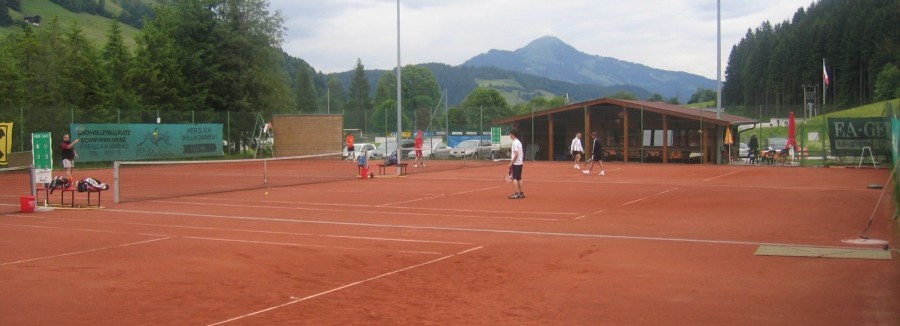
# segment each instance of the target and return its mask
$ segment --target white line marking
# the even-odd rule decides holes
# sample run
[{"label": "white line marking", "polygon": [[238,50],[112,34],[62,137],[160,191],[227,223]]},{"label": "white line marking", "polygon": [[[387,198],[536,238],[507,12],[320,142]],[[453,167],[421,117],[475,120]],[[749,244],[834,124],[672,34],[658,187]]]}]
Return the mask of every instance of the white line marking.
[{"label": "white line marking", "polygon": [[[198,197],[185,197],[190,199],[209,200],[235,202],[241,202],[262,203],[302,205],[311,205],[347,207],[378,208],[385,208],[381,206],[390,204],[375,205],[357,204],[328,203],[314,202],[277,201],[262,201],[252,200],[230,199],[220,198]],[[439,208],[414,207],[406,206],[391,206],[391,208],[401,208],[413,210],[436,211],[472,212],[485,213],[508,213],[508,211],[488,210],[457,209]],[[530,211],[526,212],[516,212],[522,214],[549,215],[576,215],[576,213],[544,212],[540,211]],[[147,202],[170,203],[191,203],[191,202],[171,200],[153,200]],[[492,188],[500,188],[498,186]]]},{"label": "white line marking", "polygon": [[215,206],[256,208],[275,209],[300,210],[346,213],[358,213],[379,214],[400,215],[423,216],[458,217],[483,218],[496,219],[525,220],[556,221],[560,219],[542,218],[514,217],[502,216],[467,215],[452,215],[442,214],[420,213],[405,212],[387,211],[379,212],[368,210],[346,210],[334,209],[316,208],[294,207],[255,205],[226,204],[220,203],[191,202],[172,201],[153,201],[160,203],[166,203],[190,205]]},{"label": "white line marking", "polygon": [[634,236],[599,234],[579,233],[548,232],[494,229],[451,227],[403,225],[371,223],[345,222],[310,220],[287,219],[281,218],[270,218],[239,216],[231,216],[207,214],[133,210],[107,209],[105,211],[129,213],[152,214],[216,218],[242,220],[268,221],[277,222],[333,225],[365,227],[374,227],[408,229],[465,232],[473,232],[520,235],[549,236],[607,239],[642,240],[673,242],[680,242],[714,244],[755,245],[807,246],[805,244],[777,243],[746,241],[740,241],[705,239],[672,238],[660,237]]},{"label": "white line marking", "polygon": [[384,207],[389,205],[393,205],[414,202],[421,201],[430,199],[434,199],[442,197],[451,196],[476,192],[493,189],[500,188],[500,186],[496,186],[492,187],[489,187],[471,190],[442,195],[438,195],[424,198],[411,200],[392,203],[389,203],[378,205],[378,207]]},{"label": "white line marking", "polygon": [[710,178],[704,180],[704,182],[709,181],[727,176],[737,173],[745,171],[742,169],[743,170],[739,170],[728,173]]},{"label": "white line marking", "polygon": [[150,236],[157,237],[168,237],[172,235],[164,234],[140,233],[113,231],[102,230],[88,229],[68,228],[48,226],[26,225],[7,224],[3,223],[5,224],[0,224],[0,226],[19,227],[33,228],[52,229],[68,231],[94,232],[101,233],[119,234],[132,235]]},{"label": "white line marking", "polygon": [[428,200],[433,199],[435,199],[447,196],[448,195],[436,195],[432,196],[416,199],[391,203],[387,203],[378,205],[375,206],[378,207],[387,207],[388,205],[392,205],[399,204],[415,202]]},{"label": "white line marking", "polygon": [[422,243],[465,245],[470,245],[473,243],[464,242],[442,241],[427,240],[372,237],[353,236],[326,234],[299,233],[289,232],[257,230],[207,227],[189,226],[165,224],[125,222],[96,221],[92,220],[74,219],[67,219],[67,221],[72,221],[101,223],[125,225],[148,226],[202,230],[243,232],[250,233],[269,234],[322,237],[340,238],[366,240],[387,241]]},{"label": "white line marking", "polygon": [[115,246],[111,246],[67,253],[63,254],[56,255],[36,258],[24,260],[9,262],[0,264],[0,266],[3,266],[21,263],[55,258],[86,253],[94,252],[104,250],[114,249],[141,244],[149,243],[172,238],[173,237],[163,237],[165,238],[160,238],[143,241],[124,244]]},{"label": "white line marking", "polygon": [[348,250],[369,251],[392,252],[397,252],[419,254],[424,254],[439,255],[444,253],[438,252],[412,251],[400,250],[376,249],[367,248],[347,247],[333,246],[315,245],[291,243],[260,241],[248,240],[232,239],[218,238],[202,237],[184,236],[182,238],[200,240],[202,240],[232,242],[256,244],[277,245],[287,246],[306,247],[318,248],[335,249]]},{"label": "white line marking", "polygon": [[293,296],[291,301],[285,303],[260,310],[226,320],[210,324],[207,326],[213,326],[227,323],[263,313],[291,305],[300,302],[338,291],[361,284],[374,280],[382,278],[403,272],[444,260],[446,259],[482,248],[481,246],[476,248],[470,249],[457,254],[448,255],[422,263],[372,277],[359,281],[351,283],[332,289],[301,298],[295,298]]},{"label": "white line marking", "polygon": [[650,198],[664,194],[677,189],[679,188],[673,188],[658,193],[647,196],[628,202],[627,202],[623,204],[619,206],[621,207],[625,206],[641,201]]}]

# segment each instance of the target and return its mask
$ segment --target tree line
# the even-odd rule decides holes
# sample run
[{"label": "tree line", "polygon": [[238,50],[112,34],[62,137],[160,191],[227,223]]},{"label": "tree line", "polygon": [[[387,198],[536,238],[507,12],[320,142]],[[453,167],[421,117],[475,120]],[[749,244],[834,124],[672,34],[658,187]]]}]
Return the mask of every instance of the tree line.
[{"label": "tree line", "polygon": [[882,100],[899,97],[897,67],[900,57],[900,5],[896,0],[820,0],[796,11],[791,20],[773,24],[767,21],[754,30],[749,30],[739,43],[733,47],[727,63],[723,88],[723,104],[733,107],[744,107],[745,115],[756,116],[749,107],[761,106],[774,109],[762,113],[763,116],[786,116],[789,108],[804,107],[802,85],[818,86],[820,103],[823,90],[823,62],[831,80],[825,89],[826,103],[823,113]]},{"label": "tree line", "polygon": [[[60,130],[75,116],[79,122],[147,122],[144,112],[151,111],[164,114],[175,112],[205,113],[226,112],[262,113],[268,119],[274,114],[294,113],[317,114],[345,114],[345,128],[355,128],[373,132],[396,131],[396,76],[394,71],[383,73],[372,86],[361,60],[357,61],[350,84],[345,86],[336,76],[317,72],[305,61],[289,56],[281,50],[284,34],[284,20],[280,13],[268,11],[268,2],[263,0],[199,0],[191,1],[163,0],[156,3],[153,17],[147,18],[133,48],[126,47],[119,21],[111,19],[104,44],[94,44],[76,22],[66,25],[52,17],[40,26],[28,25],[0,40],[0,119],[18,119],[19,111],[26,111],[28,116],[42,115],[28,120],[29,129]],[[447,121],[438,115],[446,98],[433,73],[426,68],[411,65],[402,68],[403,110],[402,128],[406,130],[421,129],[444,130]],[[483,102],[469,100],[462,107],[482,107],[487,114],[460,109],[464,114],[453,113],[457,128],[476,128],[478,123],[511,114],[511,107],[499,96],[481,97],[486,90],[480,90],[475,98],[485,98]],[[233,121],[238,124],[254,121]]]}]

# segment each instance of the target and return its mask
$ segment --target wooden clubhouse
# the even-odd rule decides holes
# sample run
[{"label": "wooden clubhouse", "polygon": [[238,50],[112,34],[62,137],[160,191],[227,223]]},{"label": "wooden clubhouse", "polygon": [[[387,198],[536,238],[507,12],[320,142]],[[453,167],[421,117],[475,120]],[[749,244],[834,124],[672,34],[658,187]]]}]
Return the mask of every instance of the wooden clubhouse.
[{"label": "wooden clubhouse", "polygon": [[[520,138],[525,145],[527,158],[538,160],[569,160],[569,146],[576,133],[582,132],[586,154],[591,151],[591,132],[597,132],[606,152],[605,161],[646,162],[714,163],[726,161],[724,141],[726,128],[731,128],[731,135],[737,135],[736,125],[757,123],[754,119],[722,113],[718,117],[714,109],[699,109],[659,102],[603,98],[506,118],[493,121],[494,126],[507,125],[519,131]],[[736,152],[737,143],[736,139],[733,147]]]}]

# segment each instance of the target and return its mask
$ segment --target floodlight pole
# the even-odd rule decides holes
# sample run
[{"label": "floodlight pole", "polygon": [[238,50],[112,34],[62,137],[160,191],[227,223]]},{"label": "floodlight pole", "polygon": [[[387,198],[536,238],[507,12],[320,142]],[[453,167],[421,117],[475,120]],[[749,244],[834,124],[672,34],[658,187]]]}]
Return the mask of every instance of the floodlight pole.
[{"label": "floodlight pole", "polygon": [[717,0],[717,104],[716,109],[717,115],[717,119],[721,119],[722,102],[721,97],[722,84],[721,77],[721,8],[720,4],[721,0]]},{"label": "floodlight pole", "polygon": [[401,59],[400,52],[401,48],[400,37],[400,1],[397,0],[397,81],[396,79],[397,87],[397,133],[396,137],[397,141],[397,175],[399,176],[402,170],[400,164],[402,159],[401,142],[402,131],[401,120],[402,105],[401,76]]}]

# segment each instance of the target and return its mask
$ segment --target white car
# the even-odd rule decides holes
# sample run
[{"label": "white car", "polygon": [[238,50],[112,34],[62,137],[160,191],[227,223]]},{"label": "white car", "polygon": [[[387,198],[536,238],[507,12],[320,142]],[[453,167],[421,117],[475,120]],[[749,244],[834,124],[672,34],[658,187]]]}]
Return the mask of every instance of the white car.
[{"label": "white car", "polygon": [[466,140],[459,143],[458,146],[450,150],[450,156],[458,158],[467,157],[471,157],[475,159],[491,157],[491,140],[480,140],[474,139],[472,140]]},{"label": "white car", "polygon": [[[450,152],[452,148],[445,144],[441,142],[434,145],[433,148],[427,143],[423,144],[423,157],[434,159],[435,158],[441,159],[445,159],[450,156]],[[412,151],[406,156],[410,159],[415,159],[415,151]]]},{"label": "white car", "polygon": [[[354,150],[356,153],[355,157],[360,157],[364,151],[367,151],[371,152],[375,150],[375,145],[370,143],[355,143],[354,146]],[[342,156],[345,159],[347,159],[349,154],[346,145],[343,149]]]}]

